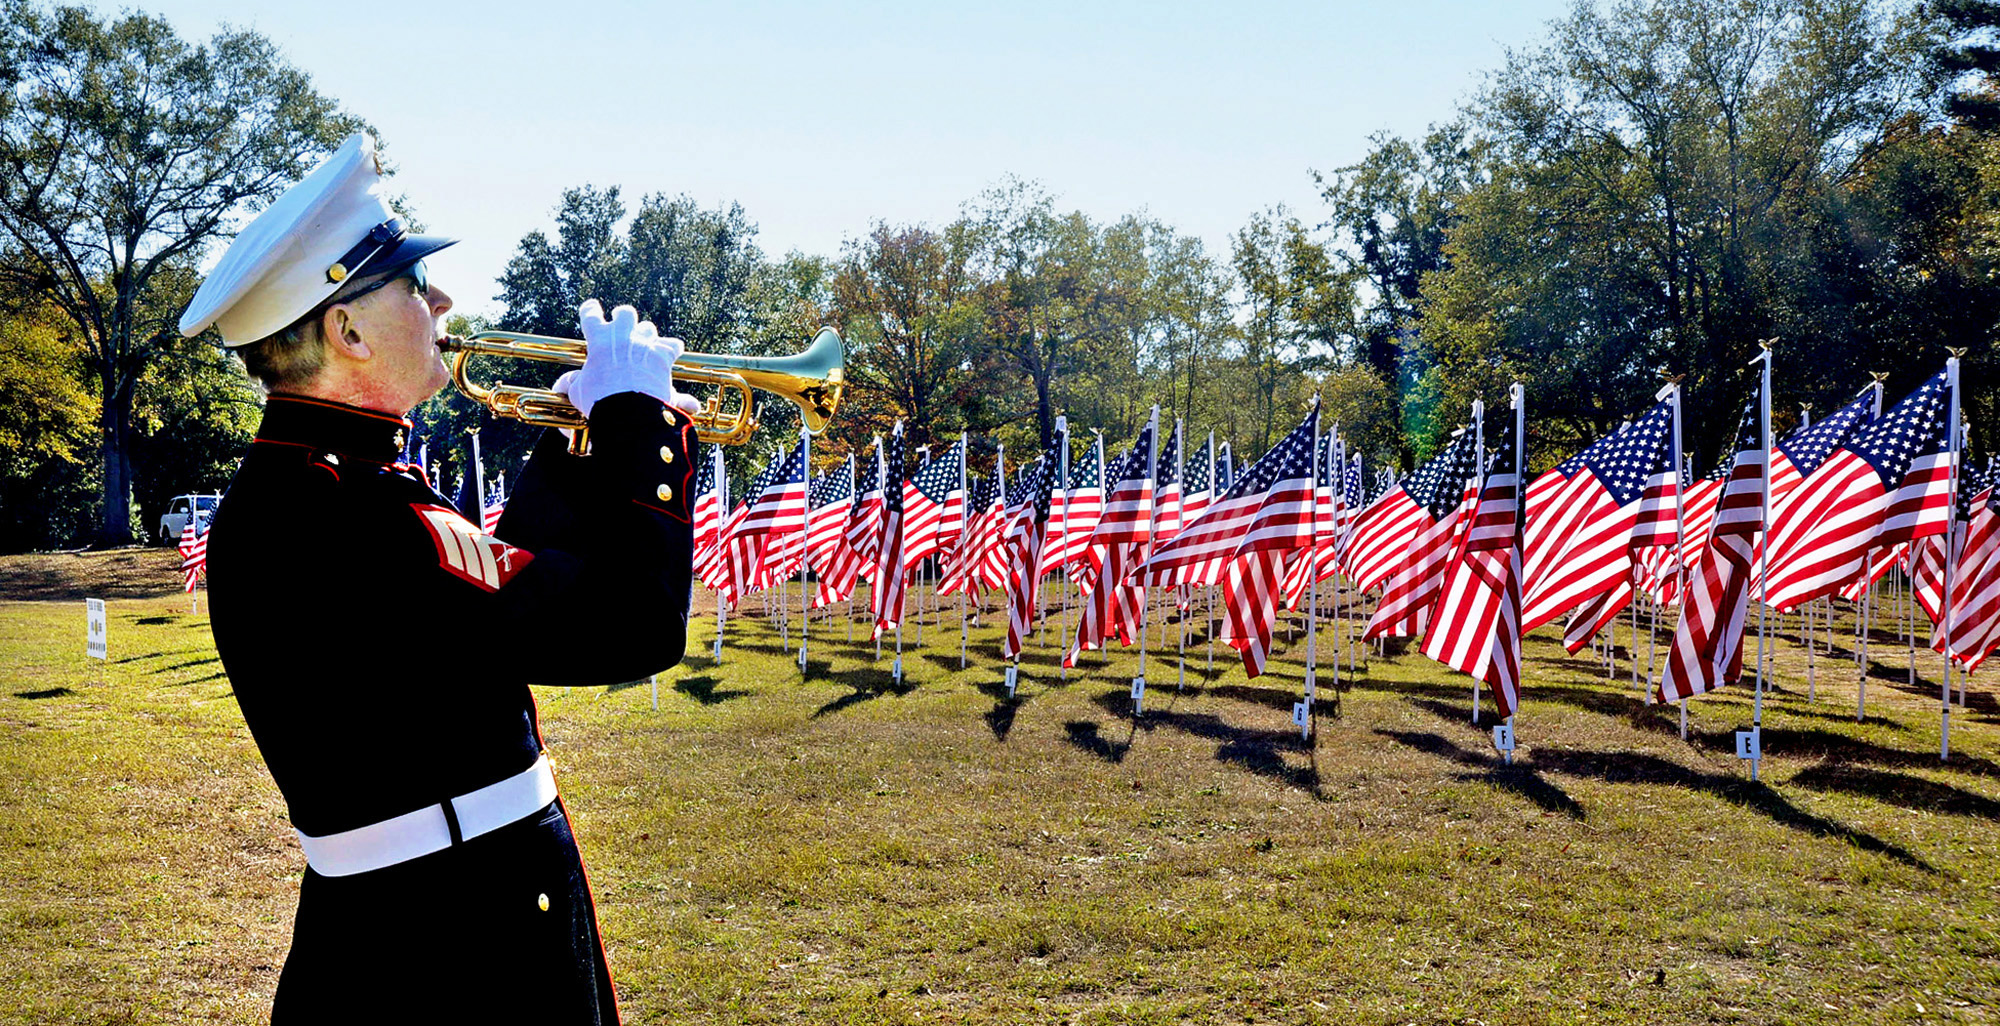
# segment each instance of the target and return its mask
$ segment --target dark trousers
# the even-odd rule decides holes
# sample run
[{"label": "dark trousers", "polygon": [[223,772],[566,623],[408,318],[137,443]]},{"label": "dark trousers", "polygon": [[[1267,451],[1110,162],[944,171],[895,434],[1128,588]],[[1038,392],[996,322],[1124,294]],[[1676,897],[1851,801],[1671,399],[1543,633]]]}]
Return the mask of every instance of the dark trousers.
[{"label": "dark trousers", "polygon": [[327,877],[306,869],[291,947],[271,1010],[273,1026],[324,1022],[361,1023],[376,1026],[408,1022],[533,1022],[541,1026],[618,1023],[616,1005],[583,866],[560,799],[542,812],[447,850],[379,870],[343,877]]}]

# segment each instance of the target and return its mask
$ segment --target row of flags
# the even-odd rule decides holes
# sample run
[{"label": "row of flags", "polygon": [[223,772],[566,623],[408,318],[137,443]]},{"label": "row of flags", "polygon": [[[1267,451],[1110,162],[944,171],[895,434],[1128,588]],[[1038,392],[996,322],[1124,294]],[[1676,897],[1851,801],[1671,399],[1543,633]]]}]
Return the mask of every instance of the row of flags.
[{"label": "row of flags", "polygon": [[[1225,640],[1240,650],[1251,674],[1262,672],[1288,567],[1333,569],[1338,529],[1358,509],[1361,472],[1334,434],[1320,435],[1316,410],[1255,466],[1236,467],[1228,443],[1188,446],[1181,424],[1163,432],[1156,412],[1130,447],[1109,460],[1097,435],[1074,456],[1066,422],[1049,450],[1010,472],[1002,449],[993,476],[977,480],[966,473],[966,438],[906,469],[901,424],[859,461],[852,458],[807,483],[804,439],[754,477],[742,497],[732,500],[715,450],[697,479],[693,511],[697,574],[732,610],[747,595],[808,568],[817,579],[815,606],[847,600],[860,578],[871,581],[876,638],[900,625],[908,580],[927,559],[938,559],[940,593],[1002,593],[1011,619],[1005,654],[1014,658],[1040,610],[1039,583],[1048,574],[1064,573],[1079,587],[1083,613],[1065,651],[1065,666],[1111,639],[1130,645],[1141,635],[1145,587],[1177,587],[1184,601],[1196,586],[1220,585],[1227,611]],[[803,538],[803,564],[783,539]]]},{"label": "row of flags", "polygon": [[1222,639],[1241,653],[1247,674],[1263,672],[1279,608],[1298,609],[1319,581],[1344,574],[1357,590],[1381,592],[1363,638],[1422,637],[1422,653],[1484,682],[1505,718],[1519,705],[1522,635],[1561,620],[1565,647],[1578,652],[1641,596],[1680,615],[1655,696],[1678,701],[1740,680],[1752,609],[1789,613],[1830,595],[1858,596],[1892,569],[1906,572],[1935,624],[1932,646],[1969,671],[2000,647],[2000,476],[1959,471],[1956,359],[1886,411],[1879,382],[1833,413],[1775,440],[1771,435],[1768,351],[1725,454],[1699,481],[1683,448],[1680,388],[1671,384],[1619,428],[1530,481],[1522,452],[1529,410],[1518,385],[1505,411],[1474,408],[1468,424],[1407,478],[1379,467],[1371,497],[1359,456],[1348,453],[1337,427],[1322,431],[1318,406],[1255,463],[1240,463],[1212,436],[1192,446],[1181,424],[1151,418],[1127,448],[1110,454],[1097,434],[1075,445],[1063,424],[1048,451],[1011,468],[1003,451],[990,478],[968,475],[966,438],[906,465],[901,426],[857,459],[808,480],[802,443],[761,473],[733,504],[715,453],[699,484],[694,516],[703,577],[733,607],[744,595],[806,569],[819,578],[816,606],[850,598],[860,578],[871,580],[876,638],[898,627],[911,574],[935,557],[941,593],[1001,592],[1010,620],[1003,655],[1014,659],[1041,610],[1040,581],[1062,573],[1079,587],[1082,615],[1064,645],[1064,665],[1114,639],[1127,645],[1144,638],[1145,588],[1169,588],[1184,608],[1197,588],[1219,587],[1224,609]]}]

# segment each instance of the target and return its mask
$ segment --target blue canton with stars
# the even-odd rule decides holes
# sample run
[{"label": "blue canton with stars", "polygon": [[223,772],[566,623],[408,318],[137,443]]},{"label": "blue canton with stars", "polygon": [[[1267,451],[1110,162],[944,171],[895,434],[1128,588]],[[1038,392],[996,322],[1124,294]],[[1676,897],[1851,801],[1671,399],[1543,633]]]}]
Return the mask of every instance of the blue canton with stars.
[{"label": "blue canton with stars", "polygon": [[1188,494],[1198,494],[1210,491],[1213,468],[1209,453],[1205,447],[1189,453],[1183,469],[1183,491]]},{"label": "blue canton with stars", "polygon": [[1867,461],[1880,477],[1885,488],[1892,491],[1899,487],[1913,460],[1919,456],[1945,451],[1948,428],[1950,391],[1947,372],[1940,372],[1907,396],[1881,418],[1858,429],[1845,447]]},{"label": "blue canton with stars", "polygon": [[1214,469],[1215,487],[1218,492],[1227,492],[1233,488],[1236,476],[1231,443],[1225,441],[1218,446]]},{"label": "blue canton with stars", "polygon": [[901,483],[903,478],[906,455],[903,435],[898,431],[892,433],[886,443],[884,459],[888,476],[884,490],[884,515],[894,514],[899,515],[903,512]]},{"label": "blue canton with stars", "polygon": [[1586,451],[1586,464],[1617,506],[1622,507],[1638,500],[1651,476],[1673,469],[1672,449],[1673,408],[1670,401],[1661,401],[1628,428],[1601,441]]},{"label": "blue canton with stars", "polygon": [[1094,442],[1085,448],[1081,456],[1073,459],[1070,465],[1070,473],[1067,487],[1071,490],[1086,489],[1103,489],[1102,468],[1100,464],[1099,446]]},{"label": "blue canton with stars", "polygon": [[1281,480],[1309,480],[1312,470],[1320,412],[1314,407],[1304,421],[1241,475],[1229,489],[1225,497],[1232,498],[1269,492]]},{"label": "blue canton with stars", "polygon": [[1433,520],[1441,519],[1462,501],[1466,481],[1474,475],[1475,461],[1478,457],[1476,441],[1472,432],[1467,428],[1442,452],[1429,461],[1400,485],[1415,503],[1426,510]]},{"label": "blue canton with stars", "polygon": [[1170,436],[1162,448],[1157,461],[1156,478],[1156,491],[1180,482],[1180,462],[1181,432],[1177,429]]},{"label": "blue canton with stars", "polygon": [[1794,431],[1775,446],[1791,461],[1801,475],[1811,475],[1859,426],[1873,418],[1874,395],[1871,389],[1824,419]]},{"label": "blue canton with stars", "polygon": [[1761,446],[1761,413],[1758,393],[1753,391],[1741,416],[1732,446],[1723,453],[1719,461],[1705,478],[1710,481],[1721,481],[1729,476],[1741,452],[1758,450]]},{"label": "blue canton with stars", "polygon": [[947,500],[949,493],[961,489],[963,450],[961,443],[955,441],[944,455],[932,461],[922,469],[912,482],[926,497],[936,504],[943,505]]},{"label": "blue canton with stars", "polygon": [[849,500],[854,497],[853,477],[851,471],[851,456],[849,462],[816,478],[811,493],[811,504],[816,508],[829,504]]},{"label": "blue canton with stars", "polygon": [[1107,471],[1107,486],[1113,488],[1127,480],[1146,480],[1153,455],[1153,426],[1150,422],[1140,433],[1134,443]]}]

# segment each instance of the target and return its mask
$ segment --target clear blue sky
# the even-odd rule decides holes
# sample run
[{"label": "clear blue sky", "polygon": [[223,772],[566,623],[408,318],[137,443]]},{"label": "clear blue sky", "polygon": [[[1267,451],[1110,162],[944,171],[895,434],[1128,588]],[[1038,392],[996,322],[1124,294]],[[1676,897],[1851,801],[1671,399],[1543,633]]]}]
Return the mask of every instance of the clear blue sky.
[{"label": "clear blue sky", "polygon": [[548,226],[562,189],[586,183],[693,196],[702,206],[741,202],[769,255],[795,250],[832,256],[875,222],[944,224],[968,201],[1009,174],[1040,182],[1062,206],[1106,220],[1139,210],[1205,240],[1212,254],[1226,258],[1228,237],[1255,211],[1282,203],[1314,223],[1324,214],[1309,169],[1330,170],[1360,158],[1374,132],[1414,135],[1449,117],[1511,49],[1535,43],[1571,0],[1322,0],[1318,3],[1204,4],[1020,0],[1003,5],[742,3],[689,5],[547,0],[538,3],[272,4],[267,0],[135,0],[132,6],[166,16],[184,37],[206,39],[222,23],[260,30],[327,93],[380,130],[404,191],[428,227],[466,240],[434,261],[433,279],[448,284],[465,312],[495,312],[494,281],[524,233]]}]

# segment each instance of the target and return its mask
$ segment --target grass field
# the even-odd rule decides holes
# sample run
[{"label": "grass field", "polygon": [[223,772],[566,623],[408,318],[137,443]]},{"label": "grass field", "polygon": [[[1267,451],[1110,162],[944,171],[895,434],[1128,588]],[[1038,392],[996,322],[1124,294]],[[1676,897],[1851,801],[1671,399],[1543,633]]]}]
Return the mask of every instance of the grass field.
[{"label": "grass field", "polygon": [[[1301,684],[1302,638],[1250,682],[1225,648],[1208,674],[1196,644],[1186,690],[1175,692],[1175,659],[1152,654],[1145,714],[1130,715],[1131,655],[1094,656],[1058,682],[1051,640],[1030,647],[1018,698],[1006,698],[994,653],[1005,620],[988,615],[972,633],[973,666],[959,671],[956,607],[910,651],[902,687],[838,626],[815,625],[811,679],[804,682],[762,615],[731,620],[723,665],[706,657],[713,621],[704,617],[685,661],[651,688],[537,689],[544,727],[578,825],[627,1022],[1024,1023],[1982,1023],[2000,1020],[2000,708],[1978,681],[1940,764],[1936,656],[1909,687],[1903,646],[1878,631],[1866,722],[1856,723],[1852,626],[1816,658],[1817,701],[1807,702],[1796,619],[1783,625],[1778,690],[1767,700],[1763,782],[1734,758],[1733,731],[1750,723],[1747,690],[1697,700],[1685,742],[1672,710],[1644,706],[1620,656],[1618,681],[1544,635],[1533,636],[1516,766],[1499,766],[1484,727],[1469,723],[1470,682],[1417,655],[1373,659],[1336,694],[1324,672],[1316,741],[1303,743],[1289,718]],[[303,860],[214,654],[205,620],[175,591],[166,553],[0,560],[0,605],[0,1022],[260,1022],[282,963]],[[84,659],[82,594],[111,594],[111,662]]]}]

